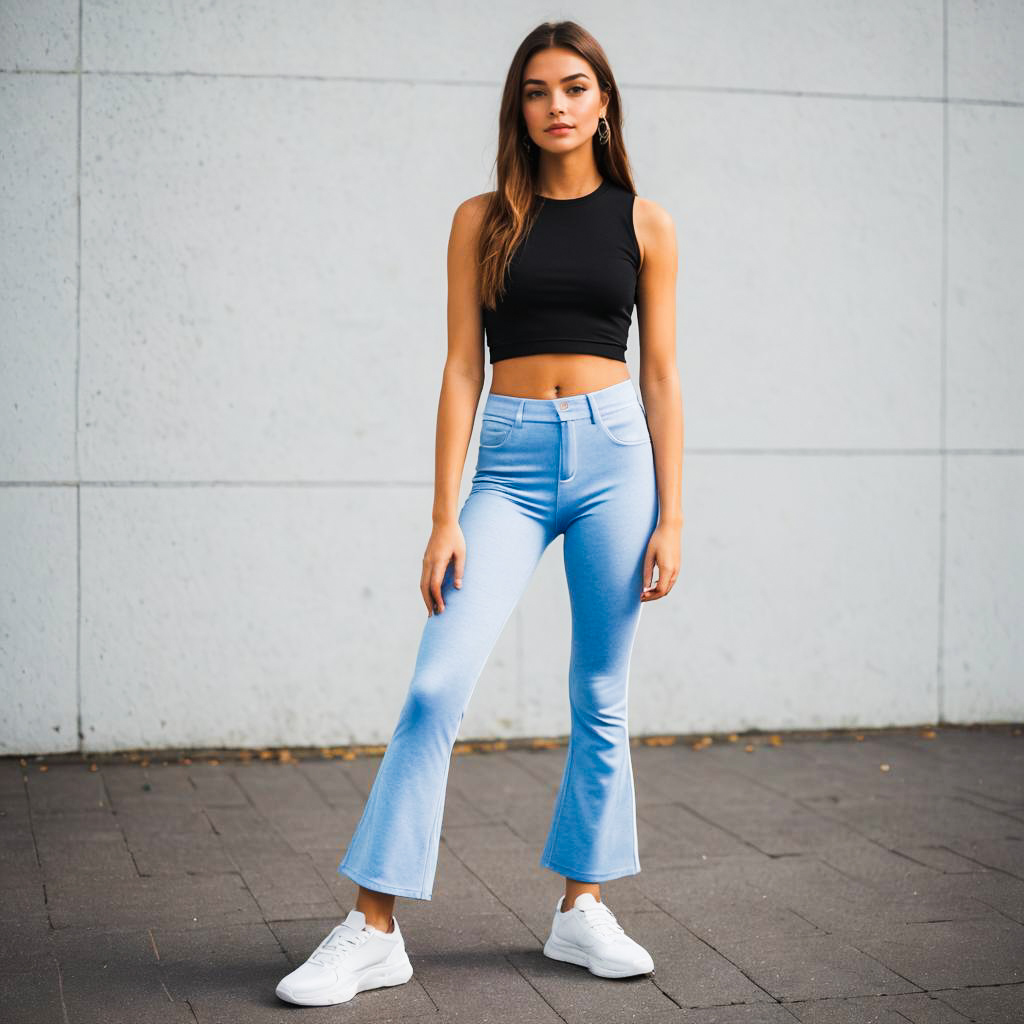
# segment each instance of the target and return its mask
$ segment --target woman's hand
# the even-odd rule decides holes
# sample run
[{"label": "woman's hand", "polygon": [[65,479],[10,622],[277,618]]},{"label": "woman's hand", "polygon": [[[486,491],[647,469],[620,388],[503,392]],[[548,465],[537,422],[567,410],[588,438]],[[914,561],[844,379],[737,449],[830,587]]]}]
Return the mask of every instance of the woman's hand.
[{"label": "woman's hand", "polygon": [[435,523],[424,555],[420,589],[427,608],[428,618],[436,611],[443,612],[445,607],[442,596],[442,583],[453,556],[455,561],[454,578],[454,585],[461,590],[466,552],[465,539],[458,521],[445,523]]},{"label": "woman's hand", "polygon": [[[640,601],[656,600],[665,596],[670,592],[678,576],[681,558],[681,524],[659,523],[650,538],[646,552],[643,573],[644,587]],[[652,587],[654,565],[658,567],[659,577],[656,585]]]}]

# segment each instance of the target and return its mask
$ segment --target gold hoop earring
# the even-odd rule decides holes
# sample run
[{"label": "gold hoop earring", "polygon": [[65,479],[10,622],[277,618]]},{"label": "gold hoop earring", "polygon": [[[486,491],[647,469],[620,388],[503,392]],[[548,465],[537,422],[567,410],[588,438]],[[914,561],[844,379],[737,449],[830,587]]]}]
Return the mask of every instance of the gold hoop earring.
[{"label": "gold hoop earring", "polygon": [[598,137],[600,145],[607,145],[611,136],[610,125],[605,116],[600,116],[598,126]]}]

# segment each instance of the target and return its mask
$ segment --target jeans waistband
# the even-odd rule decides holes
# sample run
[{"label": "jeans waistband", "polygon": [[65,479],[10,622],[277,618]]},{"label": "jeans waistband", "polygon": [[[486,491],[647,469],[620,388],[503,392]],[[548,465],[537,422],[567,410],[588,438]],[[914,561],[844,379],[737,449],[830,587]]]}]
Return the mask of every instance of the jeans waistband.
[{"label": "jeans waistband", "polygon": [[518,424],[524,421],[545,421],[556,422],[579,419],[595,419],[594,406],[601,412],[610,412],[625,406],[641,404],[630,377],[615,384],[598,390],[561,398],[546,399],[520,398],[489,392],[482,415],[504,419]]}]

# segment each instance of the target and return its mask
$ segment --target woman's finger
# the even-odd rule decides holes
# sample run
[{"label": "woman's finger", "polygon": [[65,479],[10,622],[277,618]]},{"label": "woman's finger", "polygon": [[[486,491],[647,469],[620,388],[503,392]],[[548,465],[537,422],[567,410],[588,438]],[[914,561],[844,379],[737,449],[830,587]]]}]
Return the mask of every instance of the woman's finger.
[{"label": "woman's finger", "polygon": [[656,554],[653,546],[649,546],[646,553],[645,557],[643,573],[643,589],[645,592],[651,588],[654,568],[656,561]]},{"label": "woman's finger", "polygon": [[434,566],[431,577],[430,590],[433,599],[438,613],[443,612],[445,607],[442,595],[442,584],[447,567],[447,563],[436,562]]}]

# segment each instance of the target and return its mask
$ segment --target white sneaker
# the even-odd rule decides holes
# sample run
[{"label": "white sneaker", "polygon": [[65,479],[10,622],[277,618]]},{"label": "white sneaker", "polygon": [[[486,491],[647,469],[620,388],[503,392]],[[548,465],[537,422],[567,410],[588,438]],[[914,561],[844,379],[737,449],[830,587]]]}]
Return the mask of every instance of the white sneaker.
[{"label": "white sneaker", "polygon": [[412,977],[413,970],[397,920],[393,917],[393,932],[384,932],[366,924],[364,914],[353,908],[343,923],[332,929],[305,963],[283,978],[277,986],[276,993],[281,999],[294,1004],[309,1006],[331,1005],[349,1001],[360,991],[405,983]]},{"label": "white sneaker", "polygon": [[560,897],[556,906],[551,933],[543,949],[544,954],[553,959],[587,967],[592,974],[609,978],[619,978],[652,972],[654,968],[653,960],[647,950],[627,936],[610,909],[587,891],[577,897],[571,910],[562,913],[564,894]]}]

